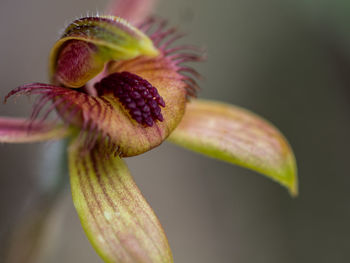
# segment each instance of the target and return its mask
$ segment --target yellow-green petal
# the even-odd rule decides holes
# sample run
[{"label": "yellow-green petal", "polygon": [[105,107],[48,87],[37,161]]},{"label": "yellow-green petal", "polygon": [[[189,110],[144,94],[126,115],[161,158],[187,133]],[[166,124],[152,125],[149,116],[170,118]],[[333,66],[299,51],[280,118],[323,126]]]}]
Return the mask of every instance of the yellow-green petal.
[{"label": "yellow-green petal", "polygon": [[68,87],[75,88],[81,87],[103,70],[105,63],[112,60],[122,60],[131,59],[141,55],[150,56],[157,56],[159,52],[150,39],[142,32],[128,23],[127,21],[121,18],[113,16],[102,16],[98,17],[86,17],[73,21],[65,30],[62,37],[56,43],[52,49],[50,57],[50,72],[53,83],[58,84],[62,84]]},{"label": "yellow-green petal", "polygon": [[297,173],[296,164],[293,152],[287,141],[277,128],[268,122],[260,117],[248,111],[238,107],[222,103],[202,100],[193,100],[188,106],[185,114],[180,124],[169,137],[170,141],[191,150],[225,161],[245,167],[263,174],[284,186],[290,191],[291,195],[295,196],[298,192]]},{"label": "yellow-green petal", "polygon": [[155,214],[140,192],[132,178],[124,161],[118,157],[101,155],[96,148],[84,156],[81,155],[81,152],[74,143],[69,149],[69,164],[73,201],[81,221],[83,227],[90,241],[97,252],[105,262],[114,263],[140,262],[155,263],[166,263],[173,262],[171,251],[167,239],[161,226]]}]

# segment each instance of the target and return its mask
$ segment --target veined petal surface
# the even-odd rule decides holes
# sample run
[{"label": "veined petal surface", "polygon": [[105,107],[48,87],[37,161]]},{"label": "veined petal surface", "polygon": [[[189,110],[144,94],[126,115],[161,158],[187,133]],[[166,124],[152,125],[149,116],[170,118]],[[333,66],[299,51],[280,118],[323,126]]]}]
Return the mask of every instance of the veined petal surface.
[{"label": "veined petal surface", "polygon": [[24,119],[18,118],[10,118],[0,117],[0,142],[7,143],[21,143],[36,142],[50,140],[60,139],[68,136],[70,131],[66,127],[53,125],[36,121],[32,121]]},{"label": "veined petal surface", "polygon": [[161,226],[155,214],[140,192],[132,178],[124,161],[118,157],[101,155],[96,148],[82,157],[76,143],[69,148],[69,164],[73,201],[81,221],[83,227],[90,241],[95,249],[105,262],[114,263],[132,263],[136,262],[149,263],[166,263],[173,262],[171,251],[167,239]]},{"label": "veined petal surface", "polygon": [[297,175],[295,159],[291,148],[285,138],[274,126],[258,116],[248,111],[238,107],[222,103],[202,100],[193,100],[187,107],[186,112],[181,122],[169,138],[170,141],[189,149],[218,159],[239,165],[259,172],[276,181],[287,188],[292,195],[297,195],[298,191],[297,184]]}]

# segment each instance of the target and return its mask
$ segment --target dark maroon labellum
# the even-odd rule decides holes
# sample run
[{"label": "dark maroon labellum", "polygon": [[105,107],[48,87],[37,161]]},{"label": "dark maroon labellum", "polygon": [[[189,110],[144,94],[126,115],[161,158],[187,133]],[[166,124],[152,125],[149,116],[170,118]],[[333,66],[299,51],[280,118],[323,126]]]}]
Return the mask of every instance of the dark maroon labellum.
[{"label": "dark maroon labellum", "polygon": [[157,89],[151,85],[148,81],[136,75],[129,72],[123,72],[119,73],[114,73],[106,77],[95,85],[99,95],[101,95],[111,91],[117,97],[130,114],[132,118],[141,124],[152,127],[156,120],[163,121],[163,118],[160,106],[165,107],[165,103],[163,99],[159,94]]}]

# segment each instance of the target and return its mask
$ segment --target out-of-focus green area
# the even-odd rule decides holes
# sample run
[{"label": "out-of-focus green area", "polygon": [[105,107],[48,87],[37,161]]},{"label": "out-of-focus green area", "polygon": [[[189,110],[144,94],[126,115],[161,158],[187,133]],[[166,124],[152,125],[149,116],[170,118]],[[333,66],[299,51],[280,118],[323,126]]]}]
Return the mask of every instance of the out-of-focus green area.
[{"label": "out-of-focus green area", "polygon": [[[282,0],[161,0],[157,13],[189,34],[182,42],[207,46],[209,60],[197,67],[206,78],[201,83],[200,97],[224,101],[250,109],[274,123],[290,141],[297,157],[300,182],[300,196],[293,200],[282,187],[253,172],[201,156],[167,144],[139,157],[127,160],[136,181],[162,222],[173,250],[175,262],[301,263],[318,262],[349,262],[350,216],[349,174],[350,122],[350,2],[342,0],[302,1]],[[8,91],[24,83],[47,80],[48,53],[62,27],[75,17],[103,9],[107,1],[90,1],[0,0],[0,69],[1,83],[0,96],[4,97]],[[0,145],[0,234],[3,238],[18,217],[23,218],[40,196],[39,192],[47,186],[42,170],[42,157],[51,144],[34,145]],[[60,208],[65,217],[64,226],[54,254],[43,262],[100,262],[84,235],[69,197]],[[15,103],[0,106],[0,115],[29,116],[31,103],[26,98],[21,98]]]}]

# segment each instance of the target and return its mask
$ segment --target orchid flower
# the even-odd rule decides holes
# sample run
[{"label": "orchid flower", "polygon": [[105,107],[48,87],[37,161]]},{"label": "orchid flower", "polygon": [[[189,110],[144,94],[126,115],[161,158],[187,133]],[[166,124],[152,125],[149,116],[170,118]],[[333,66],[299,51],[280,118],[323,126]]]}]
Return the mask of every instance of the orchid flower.
[{"label": "orchid flower", "polygon": [[[84,17],[70,23],[53,47],[50,56],[50,84],[34,83],[25,85],[13,90],[6,96],[5,101],[11,96],[25,94],[37,96],[30,119],[0,118],[0,142],[20,143],[69,138],[68,156],[70,179],[73,201],[86,234],[95,249],[105,262],[173,262],[172,255],[166,236],[155,214],[138,189],[129,172],[123,158],[139,155],[158,146],[165,140],[214,158],[252,169],[276,181],[288,189],[294,197],[297,193],[297,180],[295,158],[287,141],[273,125],[253,113],[235,106],[218,102],[196,99],[198,72],[183,63],[201,61],[203,56],[195,47],[188,45],[173,45],[181,36],[174,27],[168,28],[163,20],[145,17],[140,11],[149,9],[144,6],[141,10],[137,5],[148,5],[150,1],[133,0],[119,2],[112,10],[113,15]],[[51,111],[56,112],[60,122],[46,120]],[[124,13],[129,22],[122,18]]]}]

